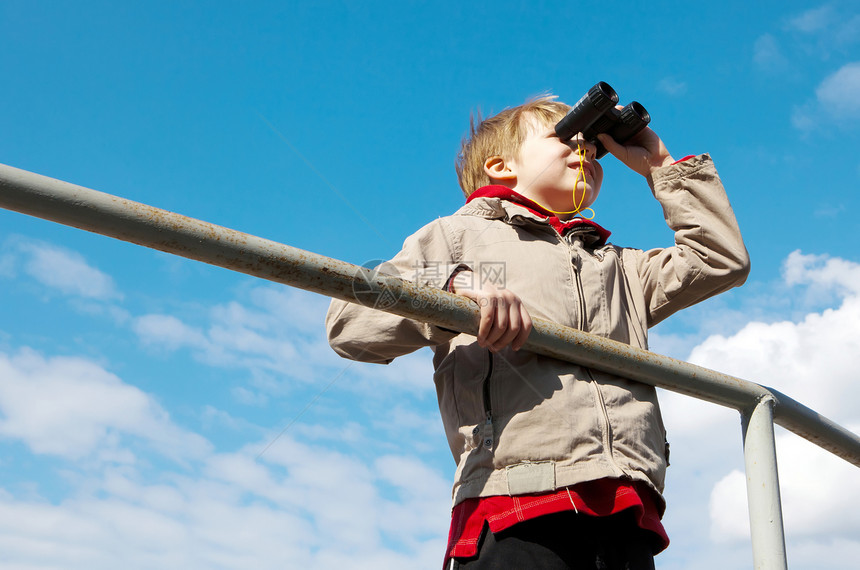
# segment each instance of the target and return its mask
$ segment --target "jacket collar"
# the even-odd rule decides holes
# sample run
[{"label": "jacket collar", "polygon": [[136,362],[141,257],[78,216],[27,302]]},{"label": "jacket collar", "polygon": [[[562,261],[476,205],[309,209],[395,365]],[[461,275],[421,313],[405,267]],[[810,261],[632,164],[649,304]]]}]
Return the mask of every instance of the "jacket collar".
[{"label": "jacket collar", "polygon": [[[605,244],[611,232],[593,221],[578,217],[568,220],[561,220],[554,214],[535,202],[502,185],[489,185],[478,189],[469,196],[466,202],[474,213],[491,217],[507,217],[522,216],[551,225],[561,236],[575,228],[584,233],[593,235],[591,246],[599,247]],[[479,200],[483,198],[497,200]]]}]

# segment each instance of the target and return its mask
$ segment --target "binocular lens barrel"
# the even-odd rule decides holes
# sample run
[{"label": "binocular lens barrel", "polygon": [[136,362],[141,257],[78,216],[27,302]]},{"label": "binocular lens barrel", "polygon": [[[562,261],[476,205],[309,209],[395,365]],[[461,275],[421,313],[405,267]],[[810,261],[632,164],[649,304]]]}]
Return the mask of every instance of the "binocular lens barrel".
[{"label": "binocular lens barrel", "polygon": [[638,102],[631,102],[620,111],[614,107],[619,99],[617,94],[606,82],[599,82],[588,91],[562,120],[556,124],[555,131],[561,140],[566,141],[581,132],[585,139],[597,147],[597,158],[602,158],[607,152],[596,136],[605,132],[620,144],[624,144],[647,126],[650,121],[650,116],[646,109]]},{"label": "binocular lens barrel", "polygon": [[576,103],[572,109],[555,127],[556,134],[563,140],[568,140],[577,134],[583,131],[609,109],[613,108],[617,104],[619,99],[617,93],[606,82],[600,82],[595,85]]},{"label": "binocular lens barrel", "polygon": [[639,102],[633,101],[627,105],[622,113],[622,119],[624,122],[624,113],[627,112],[632,113],[636,119],[642,121],[646,126],[650,121],[650,116],[646,109]]}]

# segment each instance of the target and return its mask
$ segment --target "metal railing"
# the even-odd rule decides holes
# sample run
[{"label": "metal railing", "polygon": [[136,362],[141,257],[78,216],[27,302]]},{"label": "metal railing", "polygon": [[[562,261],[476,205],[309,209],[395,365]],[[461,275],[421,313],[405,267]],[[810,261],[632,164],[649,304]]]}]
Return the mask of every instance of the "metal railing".
[{"label": "metal railing", "polygon": [[[386,298],[385,311],[466,333],[477,334],[478,308],[468,299],[355,265],[125,199],[0,164],[0,207],[12,210],[347,301],[358,302],[355,284],[359,281],[362,297],[375,294]],[[525,349],[569,361],[735,409],[741,416],[754,568],[781,569],[787,568],[773,426],[774,422],[860,468],[860,437],[774,389],[544,320],[536,319]]]}]

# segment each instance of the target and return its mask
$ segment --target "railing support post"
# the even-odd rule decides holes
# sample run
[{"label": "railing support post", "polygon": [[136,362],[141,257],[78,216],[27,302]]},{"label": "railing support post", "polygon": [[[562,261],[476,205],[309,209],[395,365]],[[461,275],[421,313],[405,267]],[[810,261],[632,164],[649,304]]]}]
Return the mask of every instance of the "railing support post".
[{"label": "railing support post", "polygon": [[741,412],[748,501],[754,568],[758,570],[787,570],[787,562],[776,456],[773,416],[774,399],[765,396],[755,406]]}]

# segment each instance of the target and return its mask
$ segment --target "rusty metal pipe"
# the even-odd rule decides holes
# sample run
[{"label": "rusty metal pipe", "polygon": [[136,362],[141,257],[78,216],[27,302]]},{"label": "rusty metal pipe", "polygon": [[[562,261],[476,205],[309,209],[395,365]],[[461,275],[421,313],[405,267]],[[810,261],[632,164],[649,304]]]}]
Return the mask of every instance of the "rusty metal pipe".
[{"label": "rusty metal pipe", "polygon": [[[359,282],[364,293],[386,295],[393,301],[383,310],[469,334],[477,333],[478,309],[468,299],[341,261],[174,213],[5,165],[0,165],[0,206],[12,210],[332,297],[358,303],[354,285]],[[754,383],[547,321],[535,319],[534,329],[524,349],[566,360],[742,411],[766,398],[773,398],[775,422],[860,467],[860,437],[786,396]]]}]

